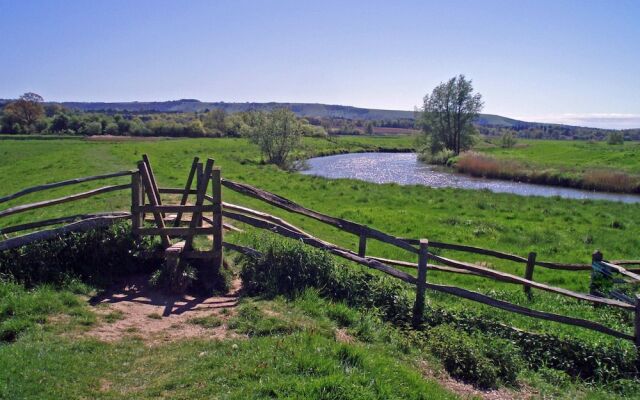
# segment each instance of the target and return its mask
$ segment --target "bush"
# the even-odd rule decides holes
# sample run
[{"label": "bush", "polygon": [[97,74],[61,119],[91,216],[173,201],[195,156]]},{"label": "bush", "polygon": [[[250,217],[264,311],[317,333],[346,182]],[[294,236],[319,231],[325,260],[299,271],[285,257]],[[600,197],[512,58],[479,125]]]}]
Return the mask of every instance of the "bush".
[{"label": "bush", "polygon": [[502,148],[512,148],[516,145],[517,141],[515,135],[513,131],[509,130],[510,131],[507,131],[502,135],[500,140],[500,144]]},{"label": "bush", "polygon": [[420,161],[426,162],[430,164],[443,165],[450,165],[451,161],[455,156],[454,151],[448,149],[444,149],[432,154],[429,150],[428,150],[420,155]]},{"label": "bush", "polygon": [[254,246],[262,252],[263,256],[257,260],[249,257],[243,257],[243,267],[240,275],[242,279],[244,289],[250,294],[259,294],[267,296],[285,295],[290,298],[296,297],[307,288],[321,287],[328,283],[333,267],[333,260],[327,253],[313,249],[299,242],[288,242],[264,235],[254,238]]},{"label": "bush", "polygon": [[487,338],[468,334],[449,325],[441,325],[429,331],[429,348],[443,363],[446,370],[454,377],[465,381],[481,388],[496,388],[500,382],[514,385],[522,364],[513,345],[505,340]]},{"label": "bush", "polygon": [[[466,379],[480,386],[489,387],[497,382],[513,383],[521,367],[520,360],[533,370],[543,365],[549,368],[564,371],[571,376],[603,382],[638,378],[637,357],[634,350],[621,344],[609,345],[560,338],[552,335],[531,333],[509,327],[496,321],[467,312],[455,312],[427,306],[424,317],[425,327],[430,334],[442,338],[443,347],[432,350],[444,357],[467,357],[459,354],[471,350],[470,359],[461,359],[475,368]],[[412,303],[405,285],[396,280],[358,267],[338,265],[332,257],[325,253],[298,242],[263,235],[252,238],[250,246],[262,252],[263,256],[256,260],[242,256],[243,265],[241,274],[245,287],[252,294],[283,295],[294,296],[301,293],[304,288],[317,288],[321,295],[337,301],[343,301],[348,305],[376,311],[384,320],[406,328],[411,321]],[[342,325],[354,324],[355,320],[336,309],[329,317]]]},{"label": "bush", "polygon": [[607,143],[610,145],[620,145],[624,143],[624,134],[621,132],[611,132],[607,137]]},{"label": "bush", "polygon": [[135,257],[136,251],[152,249],[152,242],[148,239],[141,241],[135,239],[131,232],[129,224],[122,222],[107,228],[103,228],[81,233],[70,233],[50,240],[35,242],[21,247],[0,252],[0,278],[13,280],[30,287],[43,283],[60,284],[76,277],[93,284],[102,285],[108,284],[122,274],[140,272],[148,269],[148,265]]}]

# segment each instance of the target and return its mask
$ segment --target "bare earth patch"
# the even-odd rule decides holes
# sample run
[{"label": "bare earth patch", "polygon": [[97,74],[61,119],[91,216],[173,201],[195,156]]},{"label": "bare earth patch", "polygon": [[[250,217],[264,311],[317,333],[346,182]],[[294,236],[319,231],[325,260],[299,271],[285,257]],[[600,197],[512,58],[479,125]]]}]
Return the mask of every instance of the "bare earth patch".
[{"label": "bare earth patch", "polygon": [[[227,294],[210,297],[196,297],[188,295],[169,295],[156,290],[148,285],[147,276],[134,276],[115,286],[108,291],[90,300],[102,322],[84,334],[105,341],[116,341],[128,336],[134,335],[152,344],[187,338],[199,337],[211,339],[222,339],[239,336],[227,330],[227,320],[235,313],[241,282],[238,278],[233,281],[231,290]],[[214,328],[209,328],[189,322],[194,318],[210,317],[215,316],[221,320],[222,324]],[[107,317],[115,314],[119,315],[117,319]]]}]

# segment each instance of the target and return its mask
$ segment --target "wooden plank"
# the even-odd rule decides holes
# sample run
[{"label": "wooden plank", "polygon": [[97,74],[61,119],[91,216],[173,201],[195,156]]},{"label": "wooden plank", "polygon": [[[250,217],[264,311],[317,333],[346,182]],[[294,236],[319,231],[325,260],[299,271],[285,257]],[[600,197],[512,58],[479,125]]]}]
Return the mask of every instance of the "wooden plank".
[{"label": "wooden plank", "polygon": [[299,233],[307,235],[309,234],[302,230],[282,219],[278,217],[259,211],[245,207],[229,203],[223,202],[223,209],[235,211],[246,214],[278,224],[286,227]]},{"label": "wooden plank", "polygon": [[[138,166],[146,194],[151,205],[158,206],[159,204],[158,200],[153,189],[153,184],[149,175],[146,164],[142,161],[138,162]],[[157,227],[161,229],[166,229],[164,222],[163,217],[159,212],[154,212],[153,214]],[[165,249],[171,245],[171,241],[168,235],[164,231],[159,233],[162,245]]]},{"label": "wooden plank", "polygon": [[[197,171],[197,167],[199,159],[198,157],[194,157],[187,179],[185,186],[184,191],[181,198],[180,205],[186,205],[190,191],[193,179]],[[179,210],[174,222],[174,227],[179,227],[183,214],[184,213]]]},{"label": "wooden plank", "polygon": [[[446,272],[484,277],[483,275],[479,275],[469,271],[461,269],[434,264],[430,263],[428,267],[430,269],[428,270]],[[385,264],[401,266],[403,267],[417,269],[419,264],[399,260],[389,259],[379,257],[371,256],[367,256],[366,258],[374,259],[381,262]]]},{"label": "wooden plank", "polygon": [[268,230],[286,237],[300,240],[304,243],[327,251],[333,254],[354,262],[385,273],[408,283],[416,284],[416,278],[406,272],[397,270],[376,260],[359,257],[358,255],[349,250],[344,249],[328,242],[323,241],[312,236],[299,233],[299,232],[271,222],[263,220],[246,215],[227,211],[223,211],[224,216],[253,226],[259,228]]},{"label": "wooden plank", "polygon": [[[137,207],[138,212],[139,211],[151,213],[152,212],[168,213],[175,212],[190,213],[199,212],[211,212],[215,210],[215,206],[211,205],[161,205],[157,206],[151,205],[144,205],[146,206]],[[164,219],[175,221],[176,217],[168,216]]]},{"label": "wooden plank", "polygon": [[[203,163],[199,162],[196,166],[196,175],[197,181],[196,188],[198,188],[204,178],[204,168]],[[203,226],[203,221],[201,218],[198,222],[198,226]],[[205,197],[206,195],[206,190],[205,192]]]},{"label": "wooden plank", "polygon": [[129,170],[125,171],[122,171],[106,174],[72,179],[58,182],[41,185],[23,189],[17,192],[0,198],[0,203],[2,203],[28,194],[44,190],[50,189],[97,180],[130,175],[136,171],[134,170]]},{"label": "wooden plank", "polygon": [[621,301],[603,298],[589,294],[584,294],[575,292],[562,288],[555,287],[529,280],[507,273],[450,259],[430,253],[429,256],[433,259],[446,265],[457,268],[469,270],[481,275],[487,276],[501,281],[519,284],[523,285],[526,284],[534,288],[574,298],[579,300],[588,301],[594,303],[612,306],[629,310],[633,310],[633,305]]},{"label": "wooden plank", "polygon": [[12,233],[48,226],[80,220],[101,217],[129,217],[131,213],[125,212],[106,212],[102,213],[80,214],[44,220],[12,226],[0,229],[0,234],[7,234]]},{"label": "wooden plank", "polygon": [[[202,206],[204,201],[204,196],[205,196],[211,175],[211,172],[213,168],[214,160],[209,158],[207,159],[205,169],[203,173],[203,177],[198,188],[198,192],[196,196],[195,206]],[[191,228],[196,228],[200,224],[201,212],[194,212],[191,220],[189,226]],[[192,250],[193,236],[186,238],[185,250]]]},{"label": "wooden plank", "polygon": [[[528,260],[520,256],[515,255],[499,251],[472,246],[433,241],[430,241],[429,246],[433,248],[438,248],[466,252],[483,255],[491,256],[497,258],[518,262],[524,263]],[[414,245],[419,245],[419,239],[413,239],[403,238],[402,240]]]},{"label": "wooden plank", "polygon": [[564,316],[552,313],[534,310],[504,301],[495,299],[479,293],[456,287],[430,283],[426,283],[426,287],[429,289],[449,294],[484,304],[511,312],[535,318],[552,321],[585,328],[619,338],[633,341],[635,337],[612,329],[598,323],[578,318]]},{"label": "wooden plank", "polygon": [[[147,154],[143,154],[142,157],[143,161],[145,164],[150,183],[156,199],[157,201],[157,205],[162,205],[161,195],[160,194],[154,172],[152,168],[150,160]],[[164,212],[162,216],[164,219]]]},{"label": "wooden plank", "polygon": [[427,273],[428,251],[428,240],[421,238],[419,246],[418,274],[416,288],[416,297],[413,312],[413,319],[412,321],[414,328],[418,328],[422,323],[424,314],[425,300],[425,294]]},{"label": "wooden plank", "polygon": [[[164,194],[178,194],[180,195],[185,193],[185,190],[181,188],[169,188],[162,187],[158,188],[159,193]],[[191,189],[188,191],[188,195],[197,194],[197,190],[195,189]]]},{"label": "wooden plank", "polygon": [[633,273],[618,265],[613,264],[609,262],[603,261],[601,261],[601,263],[616,271],[622,275],[632,279],[636,281],[640,281],[640,275]]},{"label": "wooden plank", "polygon": [[245,184],[223,179],[221,184],[226,187],[237,192],[266,202],[272,205],[288,211],[304,215],[358,236],[363,232],[369,237],[386,243],[391,244],[416,254],[419,253],[417,249],[408,243],[398,238],[372,228],[343,219],[334,217],[308,209],[294,202],[273,193]]},{"label": "wooden plank", "polygon": [[131,204],[132,226],[132,231],[134,235],[137,234],[137,230],[144,225],[144,214],[139,211],[138,212],[138,208],[144,205],[144,190],[142,186],[142,181],[139,170],[135,172],[135,173],[131,175]]},{"label": "wooden plank", "polygon": [[162,228],[154,227],[146,227],[144,228],[140,228],[138,231],[140,235],[159,235],[178,236],[183,237],[191,235],[207,235],[215,233],[212,227],[166,227]]},{"label": "wooden plank", "polygon": [[[530,252],[528,256],[526,268],[525,273],[525,279],[531,281],[533,280],[533,276],[535,264],[536,254],[535,252]],[[530,300],[532,295],[531,290],[531,286],[526,284],[523,287],[525,293]]]},{"label": "wooden plank", "polygon": [[82,232],[111,225],[118,221],[129,218],[129,215],[123,215],[121,216],[105,216],[87,219],[76,222],[57,228],[27,234],[13,238],[0,242],[0,251],[16,248],[37,241],[46,240],[51,239],[70,232]]},{"label": "wooden plank", "polygon": [[55,205],[86,198],[110,192],[127,189],[131,188],[130,184],[124,184],[122,185],[115,185],[107,186],[80,193],[59,198],[51,200],[47,200],[13,207],[2,211],[0,211],[0,218],[19,213],[31,210]]}]

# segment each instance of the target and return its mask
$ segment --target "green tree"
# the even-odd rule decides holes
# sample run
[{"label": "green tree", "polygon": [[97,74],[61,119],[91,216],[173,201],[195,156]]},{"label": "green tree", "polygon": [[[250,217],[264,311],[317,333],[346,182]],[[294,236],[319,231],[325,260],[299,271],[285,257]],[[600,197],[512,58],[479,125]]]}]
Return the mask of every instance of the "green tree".
[{"label": "green tree", "polygon": [[29,92],[22,95],[19,99],[8,104],[3,108],[4,117],[10,124],[19,126],[21,132],[28,133],[32,131],[35,125],[44,115],[43,98],[37,94]]},{"label": "green tree", "polygon": [[511,130],[506,130],[502,135],[500,141],[501,147],[506,148],[510,148],[514,147],[517,141],[515,136],[515,132]]},{"label": "green tree", "polygon": [[614,132],[610,132],[608,136],[607,137],[607,143],[611,145],[620,145],[624,143],[624,134],[621,132],[612,131]]},{"label": "green tree", "polygon": [[473,145],[473,138],[476,132],[472,122],[483,109],[482,95],[474,92],[471,80],[467,80],[464,75],[460,75],[445,82],[441,83],[429,94],[424,97],[424,102],[420,120],[420,124],[424,132],[429,139],[430,151],[435,153],[445,149],[452,150],[456,155]]},{"label": "green tree", "polygon": [[368,121],[366,125],[365,132],[368,135],[373,135],[373,126],[372,122]]},{"label": "green tree", "polygon": [[267,113],[258,113],[253,116],[255,120],[254,127],[250,135],[250,140],[259,146],[263,157],[268,163],[272,163],[282,167],[286,167],[291,152],[300,145],[302,133],[302,128],[300,123],[293,112],[284,108],[280,108]]}]

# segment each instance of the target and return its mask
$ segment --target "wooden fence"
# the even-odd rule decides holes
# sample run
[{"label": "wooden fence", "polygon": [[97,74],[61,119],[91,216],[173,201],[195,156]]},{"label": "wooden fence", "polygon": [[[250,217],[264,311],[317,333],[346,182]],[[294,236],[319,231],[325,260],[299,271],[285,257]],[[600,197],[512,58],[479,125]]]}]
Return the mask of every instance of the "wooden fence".
[{"label": "wooden fence", "polygon": [[[29,188],[0,199],[0,203],[38,191],[102,179],[131,176],[131,183],[107,186],[60,198],[13,207],[0,211],[0,218],[31,210],[86,198],[114,191],[131,189],[131,212],[118,211],[62,217],[0,228],[1,235],[72,222],[57,228],[38,231],[0,241],[0,250],[17,247],[35,240],[48,239],[70,231],[87,230],[130,217],[134,234],[159,236],[164,249],[163,256],[177,267],[179,258],[211,259],[212,266],[219,268],[223,261],[222,247],[254,256],[260,255],[257,250],[224,241],[223,230],[239,230],[233,226],[223,222],[223,217],[290,238],[300,240],[308,245],[325,250],[332,254],[379,271],[416,286],[416,298],[413,315],[413,325],[421,325],[427,289],[448,294],[525,316],[581,327],[634,342],[640,348],[640,297],[636,297],[634,305],[627,302],[569,290],[534,281],[534,267],[574,271],[591,270],[591,265],[558,263],[536,260],[536,253],[530,253],[527,258],[503,252],[465,245],[397,237],[368,226],[314,211],[278,195],[246,184],[221,178],[221,172],[212,159],[200,164],[198,157],[194,158],[184,188],[163,188],[158,186],[149,160],[146,154],[134,170],[76,179]],[[432,283],[427,280],[429,270],[471,275],[519,285],[530,295],[533,288],[549,292],[598,305],[614,307],[635,313],[634,335],[620,332],[596,322],[528,308],[459,287]],[[222,187],[287,211],[311,218],[357,236],[359,240],[356,252],[315,237],[283,219],[258,210],[222,201]],[[434,248],[459,251],[513,261],[524,265],[524,277],[438,255],[429,250]],[[416,257],[416,263],[367,255],[367,242],[371,238],[403,249]],[[640,276],[620,266],[636,264],[640,262],[631,260],[608,263],[616,271],[630,279],[640,281]],[[194,251],[192,242],[197,235],[212,236],[211,251]],[[179,204],[163,204],[161,194],[180,195]],[[417,269],[417,275],[410,274],[406,269]],[[187,204],[190,196],[194,196],[193,204]],[[191,214],[191,218],[185,219],[185,214]]]}]

